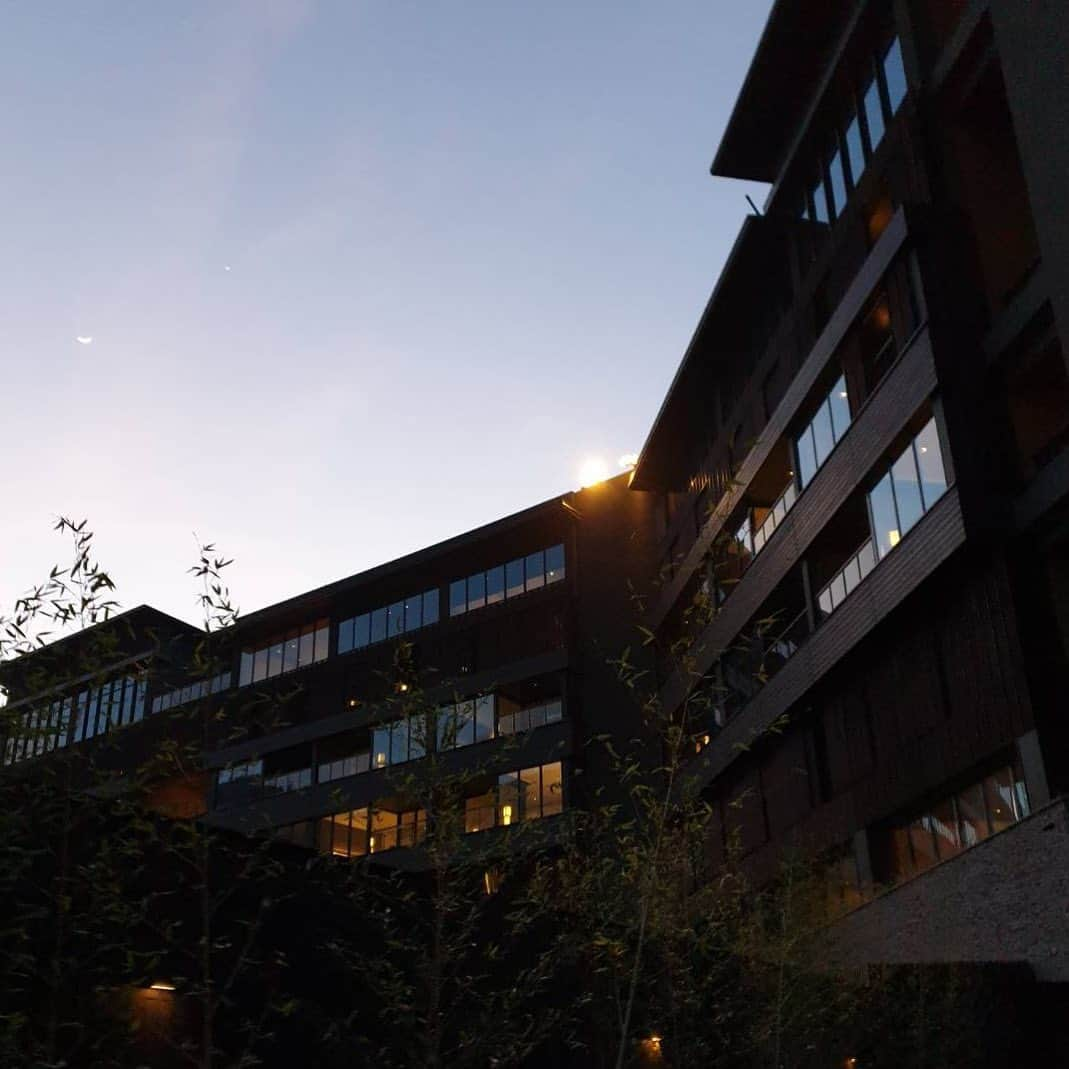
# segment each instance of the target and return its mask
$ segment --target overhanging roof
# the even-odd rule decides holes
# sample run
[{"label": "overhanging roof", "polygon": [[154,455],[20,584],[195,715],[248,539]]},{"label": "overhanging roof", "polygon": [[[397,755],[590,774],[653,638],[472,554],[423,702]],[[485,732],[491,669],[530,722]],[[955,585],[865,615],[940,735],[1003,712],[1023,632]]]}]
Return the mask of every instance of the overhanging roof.
[{"label": "overhanging roof", "polygon": [[848,0],[775,0],[745,80],[710,168],[713,175],[774,183],[800,124],[805,118],[848,14],[857,4]]}]

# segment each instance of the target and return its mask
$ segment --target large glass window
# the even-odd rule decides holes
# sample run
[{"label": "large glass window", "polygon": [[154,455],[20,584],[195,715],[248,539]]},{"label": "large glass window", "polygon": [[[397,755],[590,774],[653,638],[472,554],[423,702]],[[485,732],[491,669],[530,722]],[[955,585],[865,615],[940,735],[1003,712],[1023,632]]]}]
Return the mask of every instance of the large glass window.
[{"label": "large glass window", "polygon": [[847,191],[843,161],[841,152],[837,147],[831,157],[829,164],[829,177],[831,206],[833,219],[838,217],[846,203]]},{"label": "large glass window", "polygon": [[887,99],[891,114],[896,113],[907,92],[907,84],[902,55],[900,41],[896,37],[883,58],[883,69],[887,95]]},{"label": "large glass window", "polygon": [[819,223],[827,224],[830,220],[825,192],[825,187],[824,180],[822,175],[813,186],[811,196],[814,211],[815,221]]},{"label": "large glass window", "polygon": [[869,499],[873,532],[876,542],[878,553],[881,558],[897,545],[901,537],[894,502],[891,475],[889,471],[870,492]]},{"label": "large glass window", "polygon": [[524,593],[524,559],[509,561],[506,567],[506,596],[511,598]]},{"label": "large glass window", "polygon": [[499,774],[495,792],[467,799],[465,805],[465,830],[469,832],[481,831],[493,826],[510,826],[521,822],[539,819],[560,813],[564,809],[562,766],[560,761]]},{"label": "large glass window", "polygon": [[945,861],[1025,818],[1029,813],[1027,794],[1019,766],[1007,765],[996,769],[981,780],[952,795],[942,799],[907,823],[903,822],[887,831],[887,873],[892,879],[901,880],[923,871],[940,861]]},{"label": "large glass window", "polygon": [[915,440],[917,461],[919,472],[921,490],[925,509],[930,508],[946,490],[947,486],[936,423],[933,418],[927,423]]},{"label": "large glass window", "polygon": [[846,129],[845,139],[852,182],[856,186],[864,170],[865,164],[865,158],[859,118],[854,114]]},{"label": "large glass window", "polygon": [[850,425],[851,415],[844,376],[839,376],[829,392],[822,400],[809,424],[805,427],[795,441],[800,483],[804,489]]},{"label": "large glass window", "polygon": [[906,533],[947,489],[934,418],[928,421],[916,437],[892,464],[889,472],[878,482],[869,495],[873,534],[881,558],[894,548]]},{"label": "large glass window", "polygon": [[903,536],[913,527],[924,511],[916,465],[914,451],[910,448],[894,463],[891,469],[895,499],[897,507],[900,534]]},{"label": "large glass window", "polygon": [[467,581],[467,609],[471,611],[483,607],[486,603],[486,586],[485,573],[478,573],[469,577]]},{"label": "large glass window", "polygon": [[882,139],[885,128],[880,90],[878,79],[873,78],[866,89],[863,96],[863,102],[867,128],[869,148],[870,152],[874,152]]}]

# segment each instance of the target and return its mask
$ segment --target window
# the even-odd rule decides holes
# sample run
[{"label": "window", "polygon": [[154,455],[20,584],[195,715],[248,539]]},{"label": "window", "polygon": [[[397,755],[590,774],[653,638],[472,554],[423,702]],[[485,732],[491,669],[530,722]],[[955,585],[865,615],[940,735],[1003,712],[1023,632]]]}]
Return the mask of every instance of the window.
[{"label": "window", "polygon": [[871,524],[880,559],[892,550],[917,521],[942,495],[947,487],[935,421],[931,418],[892,465],[890,469],[869,493]]},{"label": "window", "polygon": [[363,751],[328,762],[321,763],[318,768],[318,783],[326,783],[364,773],[370,770],[370,752]]},{"label": "window", "polygon": [[983,779],[936,803],[907,823],[890,828],[886,836],[888,876],[895,880],[903,880],[920,873],[937,863],[948,859],[1022,820],[1029,814],[1030,808],[1020,766],[1007,765],[998,768]]},{"label": "window", "polygon": [[565,578],[565,553],[563,543],[546,549],[455,581],[450,584],[450,616],[456,616],[559,582]]},{"label": "window", "polygon": [[340,655],[438,623],[438,589],[433,589],[423,593],[410,596],[383,607],[340,621],[338,627],[337,650]]},{"label": "window", "polygon": [[802,489],[808,484],[851,424],[851,415],[845,378],[841,374],[829,392],[822,400],[814,416],[795,441],[799,477]]},{"label": "window", "polygon": [[[144,718],[148,677],[142,672],[119,677],[44,704],[28,706],[24,714],[12,711],[7,714],[7,737],[0,753],[0,764],[8,765],[65,747],[140,721]],[[154,700],[151,712],[160,711]]]},{"label": "window", "polygon": [[321,619],[298,628],[294,628],[268,642],[258,643],[256,647],[243,649],[241,656],[238,686],[244,686],[325,660],[328,654],[329,622],[325,619]]},{"label": "window", "polygon": [[837,218],[845,205],[847,194],[846,180],[841,150],[836,148],[831,157],[829,165],[829,184],[832,219]]},{"label": "window", "polygon": [[896,36],[885,55],[882,64],[887,96],[887,101],[891,115],[895,114],[907,94],[907,84],[901,50],[900,42]]},{"label": "window", "polygon": [[812,189],[811,199],[813,203],[815,222],[826,224],[830,222],[823,175],[822,174]]},{"label": "window", "polygon": [[497,731],[499,735],[508,735],[521,733],[541,727],[547,724],[559,722],[562,718],[562,702],[558,697],[553,700],[522,708],[506,710],[502,700],[502,709],[498,717]]},{"label": "window", "polygon": [[864,170],[865,160],[859,117],[854,115],[847,127],[845,138],[847,152],[852,182],[856,187]]},{"label": "window", "polygon": [[220,674],[209,680],[201,680],[196,683],[158,695],[152,701],[151,709],[152,713],[164,711],[186,703],[190,701],[201,700],[211,694],[215,694],[229,689],[232,684],[232,673],[228,671]]},{"label": "window", "polygon": [[527,821],[540,819],[561,813],[564,807],[562,769],[561,761],[499,774],[496,790],[465,800],[465,831],[471,833],[485,830],[495,826],[509,826]]},{"label": "window", "polygon": [[881,141],[885,129],[879,83],[877,79],[873,78],[864,92],[863,97],[863,106],[867,129],[869,150],[870,154],[874,152]]}]

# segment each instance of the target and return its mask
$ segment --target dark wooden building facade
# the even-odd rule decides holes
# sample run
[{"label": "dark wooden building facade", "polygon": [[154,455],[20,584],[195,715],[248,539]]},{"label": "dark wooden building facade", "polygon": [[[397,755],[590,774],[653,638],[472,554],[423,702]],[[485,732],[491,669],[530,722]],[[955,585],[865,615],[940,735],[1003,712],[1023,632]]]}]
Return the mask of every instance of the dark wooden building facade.
[{"label": "dark wooden building facade", "polygon": [[685,669],[664,663],[661,700],[683,717],[697,688],[715,696],[695,723],[690,780],[719,814],[713,861],[731,844],[757,873],[770,874],[795,844],[826,857],[849,916],[836,927],[836,950],[851,961],[1023,961],[1043,980],[1069,981],[1069,827],[1065,810],[1067,736],[1058,680],[1066,672],[1065,543],[1069,430],[1069,261],[1064,208],[1051,193],[1067,169],[1069,20],[1060,4],[923,0],[813,6],[784,0],[775,5],[713,164],[713,174],[771,183],[764,213],[747,218],[637,463],[632,486],[668,495],[660,524],[660,565],[667,578],[648,619],[667,647],[696,595],[717,605],[692,644]]}]

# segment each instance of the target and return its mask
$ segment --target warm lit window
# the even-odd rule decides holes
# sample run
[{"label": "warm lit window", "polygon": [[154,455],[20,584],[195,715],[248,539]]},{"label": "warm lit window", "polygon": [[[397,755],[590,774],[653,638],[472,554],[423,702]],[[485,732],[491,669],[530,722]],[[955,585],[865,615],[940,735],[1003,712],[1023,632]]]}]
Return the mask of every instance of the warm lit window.
[{"label": "warm lit window", "polygon": [[328,656],[329,622],[324,618],[297,628],[292,629],[268,643],[259,643],[254,647],[244,649],[241,654],[239,677],[239,686],[244,686],[283,674],[325,660]]},{"label": "warm lit window", "polygon": [[1020,767],[1004,766],[954,795],[943,799],[909,821],[887,830],[887,873],[892,880],[902,880],[925,870],[938,862],[947,860],[996,833],[1024,819],[1031,811]]},{"label": "warm lit window", "polygon": [[508,826],[561,813],[564,807],[562,775],[562,766],[559,762],[499,774],[496,791],[465,800],[465,831],[470,832],[480,831],[495,826]]},{"label": "warm lit window", "polygon": [[437,623],[439,616],[439,593],[436,588],[420,594],[413,595],[362,614],[340,621],[338,626],[337,653],[342,654],[390,639]]}]

